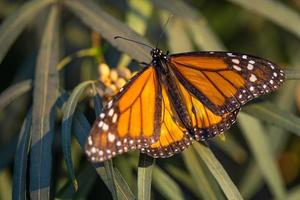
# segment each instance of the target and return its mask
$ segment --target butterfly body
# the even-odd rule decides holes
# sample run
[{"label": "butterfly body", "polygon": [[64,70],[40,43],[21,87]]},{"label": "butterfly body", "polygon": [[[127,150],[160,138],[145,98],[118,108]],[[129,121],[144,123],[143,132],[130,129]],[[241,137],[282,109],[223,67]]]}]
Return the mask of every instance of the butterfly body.
[{"label": "butterfly body", "polygon": [[104,106],[103,111],[94,123],[86,147],[86,153],[92,162],[102,162],[124,152],[135,149],[139,149],[143,152],[154,157],[168,157],[185,149],[195,141],[206,140],[227,130],[236,120],[237,114],[241,106],[256,97],[277,90],[284,80],[284,73],[277,65],[264,59],[244,54],[228,52],[193,52],[170,55],[164,53],[158,49],[151,50],[152,62],[128,82],[113,99]]},{"label": "butterfly body", "polygon": [[170,59],[168,55],[162,53],[162,51],[158,49],[155,49],[151,51],[152,58],[153,56],[152,64],[155,69],[157,76],[161,83],[165,85],[167,91],[167,95],[169,96],[172,105],[175,109],[176,114],[177,114],[180,121],[184,126],[189,134],[194,135],[194,132],[191,121],[188,114],[187,109],[184,102],[182,98],[182,94],[181,94],[177,84],[176,83],[175,77],[176,77],[171,67],[172,63],[171,64],[169,59]]}]

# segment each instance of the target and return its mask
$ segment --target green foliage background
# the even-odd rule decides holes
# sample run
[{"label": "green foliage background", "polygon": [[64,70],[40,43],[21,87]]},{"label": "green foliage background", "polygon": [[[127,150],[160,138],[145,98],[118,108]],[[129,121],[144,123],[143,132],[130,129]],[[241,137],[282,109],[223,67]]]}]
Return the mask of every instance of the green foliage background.
[{"label": "green foliage background", "polygon": [[[296,88],[299,77],[300,48],[300,4],[298,0],[273,1],[269,0],[224,0],[220,1],[190,0],[112,0],[46,0],[16,1],[0,0],[0,62],[1,66],[0,105],[0,199],[93,199],[97,198],[110,199],[278,199],[300,200],[300,151],[299,146],[300,120],[295,99],[298,95]],[[110,67],[128,67],[138,69],[137,61],[146,63],[150,61],[149,49],[139,45],[122,40],[113,40],[114,36],[118,35],[155,45],[164,23],[170,14],[174,15],[165,31],[160,47],[173,53],[185,51],[216,50],[227,50],[247,53],[266,58],[281,65],[285,69],[288,79],[277,93],[264,97],[244,107],[238,118],[238,123],[227,133],[225,142],[215,137],[205,145],[198,143],[180,154],[168,159],[153,159],[135,152],[124,154],[103,164],[93,165],[86,160],[82,148],[96,114],[101,111],[102,101],[96,93],[99,58],[103,55]],[[103,40],[100,47],[94,46],[92,36],[98,32]]]}]

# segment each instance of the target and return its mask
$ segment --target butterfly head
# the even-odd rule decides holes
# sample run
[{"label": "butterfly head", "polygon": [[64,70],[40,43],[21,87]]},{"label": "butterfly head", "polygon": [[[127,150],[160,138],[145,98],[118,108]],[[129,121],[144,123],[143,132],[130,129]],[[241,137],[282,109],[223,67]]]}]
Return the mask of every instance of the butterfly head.
[{"label": "butterfly head", "polygon": [[154,49],[152,49],[151,52],[151,56],[154,58],[158,58],[164,55],[163,54],[163,53],[160,49],[156,48]]}]

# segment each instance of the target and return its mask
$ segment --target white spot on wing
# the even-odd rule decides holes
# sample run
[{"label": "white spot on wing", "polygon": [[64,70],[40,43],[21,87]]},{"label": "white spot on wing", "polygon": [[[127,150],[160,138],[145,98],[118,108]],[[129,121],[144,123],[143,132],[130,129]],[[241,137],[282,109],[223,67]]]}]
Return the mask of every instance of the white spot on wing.
[{"label": "white spot on wing", "polygon": [[248,64],[247,67],[248,70],[253,70],[254,66],[252,64]]},{"label": "white spot on wing", "polygon": [[251,82],[255,82],[257,79],[257,77],[253,74],[251,74],[249,79]]},{"label": "white spot on wing", "polygon": [[114,114],[114,110],[115,109],[111,108],[108,113],[109,116],[112,116]]},{"label": "white spot on wing", "polygon": [[239,66],[235,65],[233,65],[233,68],[238,71],[241,71],[241,68]]},{"label": "white spot on wing", "polygon": [[232,59],[232,62],[236,64],[239,64],[241,62],[237,59]]},{"label": "white spot on wing", "polygon": [[102,114],[101,112],[100,117],[102,120],[105,116],[105,114],[103,113]]},{"label": "white spot on wing", "polygon": [[118,115],[115,113],[112,119],[112,121],[114,124],[117,120]]},{"label": "white spot on wing", "polygon": [[100,129],[103,125],[103,121],[100,121],[98,125],[98,126]]},{"label": "white spot on wing", "polygon": [[106,123],[103,123],[103,125],[102,129],[105,131],[107,131],[109,127]]},{"label": "white spot on wing", "polygon": [[249,61],[250,64],[254,64],[256,62],[252,60]]},{"label": "white spot on wing", "polygon": [[111,133],[108,133],[108,138],[109,142],[113,142],[115,139],[115,135]]},{"label": "white spot on wing", "polygon": [[108,107],[109,108],[111,108],[113,101],[112,99],[110,102],[109,100]]}]

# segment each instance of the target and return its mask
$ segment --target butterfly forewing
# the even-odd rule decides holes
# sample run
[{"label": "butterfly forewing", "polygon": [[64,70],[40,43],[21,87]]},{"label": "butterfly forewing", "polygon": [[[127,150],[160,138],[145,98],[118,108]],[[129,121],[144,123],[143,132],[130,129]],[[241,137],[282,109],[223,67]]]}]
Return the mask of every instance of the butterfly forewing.
[{"label": "butterfly forewing", "polygon": [[164,85],[161,85],[162,93],[162,105],[161,112],[162,110],[161,119],[161,126],[159,139],[148,147],[146,148],[142,148],[142,152],[154,157],[169,157],[176,153],[180,152],[190,145],[192,142],[192,138],[189,134],[186,129],[181,122],[174,108],[171,103],[165,87]]},{"label": "butterfly forewing", "polygon": [[284,82],[284,72],[276,65],[266,60],[245,54],[225,52],[211,52],[185,53],[168,56],[162,54],[160,50],[156,49],[152,52],[153,59],[152,64],[133,77],[129,83],[104,107],[103,111],[94,123],[86,145],[86,153],[90,159],[95,162],[104,161],[118,154],[134,149],[139,149],[143,152],[154,157],[168,157],[185,149],[195,140],[202,141],[215,136],[227,130],[235,121],[241,105],[258,96],[275,90]]},{"label": "butterfly forewing", "polygon": [[159,135],[161,110],[160,88],[158,87],[156,73],[153,67],[149,66],[140,73],[135,76],[124,88],[121,92],[114,97],[104,108],[103,111],[94,123],[86,146],[86,152],[91,160],[97,162],[106,160],[118,154],[137,148],[147,147],[158,139]]},{"label": "butterfly forewing", "polygon": [[250,100],[260,95],[268,93],[277,89],[284,82],[284,72],[275,64],[263,59],[244,54],[224,52],[201,52],[197,53],[187,53],[171,55],[170,60],[171,65],[177,77],[190,93],[194,94],[198,99],[215,113],[220,115],[224,113],[231,112],[237,109]]}]

